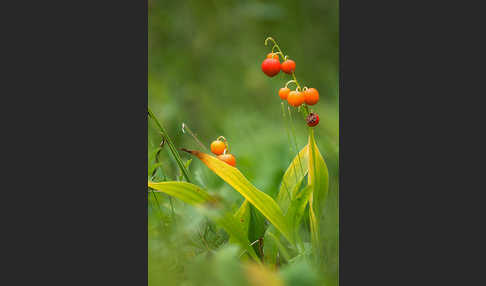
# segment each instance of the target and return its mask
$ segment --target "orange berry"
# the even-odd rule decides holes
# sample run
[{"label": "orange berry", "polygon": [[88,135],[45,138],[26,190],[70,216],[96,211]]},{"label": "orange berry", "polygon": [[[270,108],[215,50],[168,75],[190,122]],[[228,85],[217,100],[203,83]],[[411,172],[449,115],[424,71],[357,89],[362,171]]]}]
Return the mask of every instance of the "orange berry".
[{"label": "orange berry", "polygon": [[236,161],[234,156],[231,154],[223,154],[223,155],[216,156],[221,160],[232,166],[234,166],[236,165]]},{"label": "orange berry", "polygon": [[225,149],[226,149],[226,146],[224,142],[217,140],[216,140],[212,142],[210,146],[211,152],[215,154],[215,155],[219,155],[223,154]]},{"label": "orange berry", "polygon": [[279,60],[279,55],[276,53],[268,53],[266,58],[273,58],[277,60]]},{"label": "orange berry", "polygon": [[290,74],[294,71],[295,71],[296,64],[293,60],[287,59],[289,60],[285,60],[281,65],[281,70],[286,73],[289,74]]},{"label": "orange berry", "polygon": [[316,104],[319,100],[319,95],[318,91],[314,88],[308,88],[304,93],[305,100],[306,104],[311,105],[312,105]]},{"label": "orange berry", "polygon": [[282,89],[281,87],[278,93],[279,97],[283,100],[286,100],[290,92],[290,89],[286,87],[283,87]]},{"label": "orange berry", "polygon": [[300,106],[303,102],[304,104],[305,99],[301,92],[295,91],[291,91],[288,96],[287,99],[288,103],[293,106],[296,107]]}]

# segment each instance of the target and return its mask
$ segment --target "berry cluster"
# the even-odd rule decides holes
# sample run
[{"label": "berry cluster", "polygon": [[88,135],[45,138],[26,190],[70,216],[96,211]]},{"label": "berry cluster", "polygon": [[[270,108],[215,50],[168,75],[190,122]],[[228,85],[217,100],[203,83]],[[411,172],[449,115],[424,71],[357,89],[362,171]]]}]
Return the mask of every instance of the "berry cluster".
[{"label": "berry cluster", "polygon": [[[319,122],[319,116],[315,113],[309,111],[307,105],[315,105],[319,100],[319,92],[314,88],[310,88],[304,87],[302,90],[295,76],[296,63],[283,54],[279,47],[273,38],[270,37],[265,40],[265,46],[270,39],[274,44],[271,53],[269,53],[264,61],[263,61],[261,66],[262,70],[267,76],[272,77],[278,74],[281,70],[285,73],[292,75],[293,79],[287,82],[285,86],[281,88],[278,92],[280,98],[287,101],[290,106],[299,107],[304,104],[304,108],[307,115],[307,124],[311,127],[316,126]],[[295,90],[291,91],[288,87],[289,83],[294,83],[296,86]],[[280,57],[282,57],[284,61],[280,64]],[[278,52],[274,52],[274,48],[278,49]]]},{"label": "berry cluster", "polygon": [[290,105],[297,107],[304,103],[308,105],[313,105],[317,103],[319,99],[319,95],[318,91],[314,88],[309,88],[305,87],[301,93],[298,89],[292,91],[286,86],[282,88],[281,87],[278,93],[279,97],[283,100],[287,100]]},{"label": "berry cluster", "polygon": [[278,53],[269,53],[266,58],[262,63],[262,70],[267,76],[272,77],[278,74],[281,70],[286,73],[288,74],[292,74],[295,70],[296,63],[292,60],[291,59],[287,59],[281,64],[280,65],[279,57]]},{"label": "berry cluster", "polygon": [[229,153],[229,149],[227,141],[222,135],[215,140],[211,143],[210,148],[212,153],[216,155],[221,160],[232,166],[236,166],[236,160],[234,156],[233,155]]}]

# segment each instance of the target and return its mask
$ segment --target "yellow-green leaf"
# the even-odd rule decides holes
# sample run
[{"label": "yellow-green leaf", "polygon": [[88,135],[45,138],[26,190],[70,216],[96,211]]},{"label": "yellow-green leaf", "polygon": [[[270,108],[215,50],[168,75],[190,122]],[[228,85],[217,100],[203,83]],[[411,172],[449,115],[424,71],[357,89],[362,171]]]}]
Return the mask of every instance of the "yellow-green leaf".
[{"label": "yellow-green leaf", "polygon": [[277,261],[277,254],[280,253],[280,264],[283,259],[287,261],[291,258],[286,248],[280,239],[282,237],[280,232],[277,231],[274,226],[270,226],[266,231],[264,237],[264,254],[265,263],[271,267],[276,271]]},{"label": "yellow-green leaf", "polygon": [[293,230],[295,232],[294,235],[297,235],[297,230],[298,232],[300,222],[304,214],[306,206],[309,201],[310,197],[312,194],[312,187],[307,186],[300,191],[292,201],[288,211],[286,215]]},{"label": "yellow-green leaf", "polygon": [[309,163],[308,184],[312,189],[312,193],[309,199],[309,216],[311,228],[311,236],[314,247],[318,247],[320,238],[316,212],[319,216],[322,212],[321,209],[327,197],[329,180],[328,169],[326,164],[315,142],[313,129],[310,127],[309,142],[308,144],[309,148]]},{"label": "yellow-green leaf", "polygon": [[289,166],[284,174],[280,188],[276,200],[279,205],[282,209],[285,214],[289,206],[290,202],[295,196],[295,192],[293,193],[294,188],[297,184],[299,185],[302,180],[306,175],[308,171],[308,145],[306,145],[295,157]]},{"label": "yellow-green leaf", "polygon": [[234,216],[241,224],[246,236],[248,236],[249,225],[251,217],[250,208],[250,206],[247,200],[244,200],[244,201]]},{"label": "yellow-green leaf", "polygon": [[[248,239],[248,234],[251,216],[250,209],[250,205],[247,200],[245,200],[240,207],[236,213],[234,214],[235,220],[239,224],[242,231],[242,236],[247,237]],[[236,242],[237,238],[231,235],[229,241],[232,242]]]},{"label": "yellow-green leaf", "polygon": [[169,195],[177,198],[187,203],[192,205],[196,205],[209,202],[214,200],[212,196],[211,196],[201,188],[193,184],[185,182],[175,182],[171,181],[165,182],[156,182],[148,181],[148,186],[153,189],[163,192]]},{"label": "yellow-green leaf", "polygon": [[231,212],[227,212],[222,215],[218,215],[206,214],[211,218],[227,232],[233,239],[235,241],[247,251],[254,260],[260,263],[260,259],[256,254],[247,237],[244,232],[244,231],[241,227],[241,225]]},{"label": "yellow-green leaf", "polygon": [[290,229],[283,215],[282,211],[276,202],[268,195],[258,189],[236,168],[228,164],[217,158],[199,151],[189,150],[184,149],[184,151],[188,152],[198,157],[203,163],[223,180],[230,185],[244,197],[257,209],[264,215],[266,219],[272,223],[283,235],[288,240],[293,243],[290,233]]}]

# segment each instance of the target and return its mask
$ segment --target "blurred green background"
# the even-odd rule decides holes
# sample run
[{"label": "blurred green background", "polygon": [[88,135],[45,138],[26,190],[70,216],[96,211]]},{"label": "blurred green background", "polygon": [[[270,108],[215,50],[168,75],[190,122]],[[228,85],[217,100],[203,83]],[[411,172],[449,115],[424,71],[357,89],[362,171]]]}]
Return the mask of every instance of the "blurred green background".
[{"label": "blurred green background", "polygon": [[[301,84],[316,88],[320,94],[320,102],[311,108],[320,115],[320,123],[315,128],[316,141],[329,169],[330,183],[328,206],[321,218],[326,252],[321,269],[312,269],[297,263],[283,273],[288,285],[337,285],[338,255],[338,224],[339,78],[339,57],[338,0],[302,1],[171,1],[149,0],[149,39],[148,104],[168,131],[177,148],[201,149],[192,137],[182,132],[182,123],[186,123],[206,147],[220,135],[226,136],[237,162],[237,166],[256,187],[273,196],[277,190],[284,171],[296,153],[295,144],[287,138],[286,126],[295,132],[298,150],[307,143],[308,129],[302,116],[294,111],[292,125],[282,117],[281,101],[276,91],[292,78],[283,72],[270,79],[261,70],[261,63],[272,47],[263,45],[265,38],[271,36],[277,41],[283,52],[296,62],[296,76]],[[149,197],[149,285],[238,285],[227,283],[221,272],[239,275],[231,247],[224,243],[227,238],[224,233],[195,212],[192,207],[161,194]],[[241,203],[242,197],[195,159],[189,167],[198,184],[234,203],[235,210]],[[175,180],[181,173],[165,149],[159,155],[161,163],[158,180]],[[160,144],[161,138],[153,124],[149,121],[149,155]],[[180,153],[184,161],[190,159],[189,155]],[[308,276],[309,282],[294,280]],[[208,253],[216,253],[213,258],[208,259]],[[220,271],[223,264],[227,271]]]}]

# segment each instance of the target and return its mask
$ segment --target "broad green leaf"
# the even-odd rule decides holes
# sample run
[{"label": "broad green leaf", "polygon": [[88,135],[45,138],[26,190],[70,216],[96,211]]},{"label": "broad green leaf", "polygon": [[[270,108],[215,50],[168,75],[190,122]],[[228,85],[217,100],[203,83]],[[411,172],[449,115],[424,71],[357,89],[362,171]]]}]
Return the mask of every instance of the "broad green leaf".
[{"label": "broad green leaf", "polygon": [[294,233],[294,237],[297,237],[300,223],[305,211],[308,202],[312,193],[312,186],[307,186],[300,191],[292,201],[286,216],[288,219]]},{"label": "broad green leaf", "polygon": [[290,202],[294,197],[295,193],[295,186],[298,185],[300,186],[302,179],[307,175],[308,171],[308,145],[306,145],[295,157],[289,166],[284,174],[282,181],[276,200],[279,205],[282,209],[285,214],[289,206]]},{"label": "broad green leaf", "polygon": [[[243,233],[243,236],[248,238],[248,232],[250,224],[251,216],[250,209],[250,205],[246,199],[242,204],[238,210],[234,215],[235,219],[240,225],[240,227]],[[231,235],[229,241],[232,242],[236,242],[237,238]]]},{"label": "broad green leaf", "polygon": [[[265,224],[264,217],[245,199],[241,206],[235,214],[235,218],[241,225],[250,243],[252,243],[260,238],[264,236],[265,228]],[[260,251],[259,244],[253,244],[253,248],[259,256]],[[234,240],[230,237],[230,242]]]},{"label": "broad green leaf", "polygon": [[247,200],[245,200],[237,211],[234,216],[241,224],[246,236],[248,236],[248,231],[250,223],[251,217],[250,209],[250,205]]},{"label": "broad green leaf", "polygon": [[185,151],[197,156],[203,163],[223,180],[230,185],[244,197],[257,209],[264,215],[266,219],[272,223],[283,235],[288,240],[292,243],[294,243],[290,234],[290,229],[283,215],[282,211],[276,202],[268,195],[261,191],[251,184],[247,178],[236,168],[222,161],[217,158],[202,152],[183,149]]},{"label": "broad green leaf", "polygon": [[319,227],[316,214],[321,215],[321,209],[327,197],[329,180],[328,169],[326,164],[315,142],[313,129],[310,127],[309,140],[309,163],[308,184],[312,189],[312,193],[309,199],[309,216],[312,242],[317,251],[319,251],[318,245],[320,240]]},{"label": "broad green leaf", "polygon": [[270,228],[265,232],[264,239],[264,260],[265,264],[270,266],[272,269],[276,270],[277,264],[278,247],[274,240],[271,238],[269,232],[270,232]]},{"label": "broad green leaf", "polygon": [[277,264],[277,254],[280,254],[280,260],[284,260],[288,261],[291,257],[288,252],[286,247],[284,245],[281,240],[281,233],[276,230],[274,226],[270,226],[265,233],[264,240],[264,251],[265,255],[264,257],[265,263],[273,267],[274,269]]},{"label": "broad green leaf", "polygon": [[187,203],[197,207],[200,212],[207,216],[220,226],[237,242],[249,253],[252,258],[259,262],[259,259],[247,238],[247,234],[235,217],[232,212],[225,212],[221,214],[220,210],[213,207],[218,205],[218,204],[216,199],[201,188],[193,184],[185,182],[154,182],[148,181],[148,186],[153,189],[163,192],[171,196],[173,196]]},{"label": "broad green leaf", "polygon": [[281,236],[280,235],[274,226],[270,226],[266,231],[264,237],[264,254],[265,254],[264,258],[265,264],[269,265],[272,269],[276,270],[277,264],[278,246],[276,240],[275,242],[275,237]]},{"label": "broad green leaf", "polygon": [[311,239],[313,247],[315,248],[317,252],[320,252],[319,247],[319,232],[317,219],[314,211],[312,194],[311,193],[311,197],[309,199],[309,221],[310,225]]},{"label": "broad green leaf", "polygon": [[[253,242],[263,237],[265,232],[266,227],[265,223],[265,219],[264,217],[254,206],[250,205],[250,210],[251,218],[250,225],[248,231],[248,237],[250,242]],[[253,245],[256,247],[254,247],[256,250],[257,246],[258,245]]]},{"label": "broad green leaf", "polygon": [[247,251],[254,260],[260,263],[260,259],[256,254],[248,239],[245,235],[244,231],[241,227],[240,223],[234,216],[231,212],[227,212],[223,215],[221,215],[214,213],[214,210],[205,209],[207,216],[211,218],[219,225],[232,237],[234,241],[238,242],[240,246]]},{"label": "broad green leaf", "polygon": [[313,191],[314,207],[317,212],[320,208],[324,205],[328,192],[329,178],[328,169],[326,164],[315,142],[313,129],[311,127],[309,137],[309,166],[308,185],[313,186]]}]

